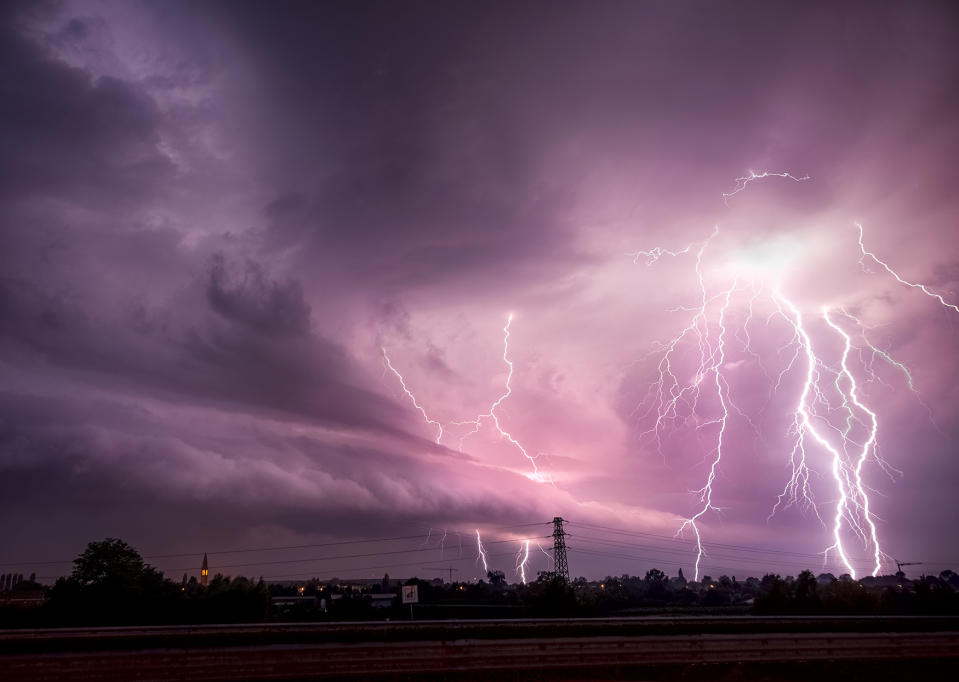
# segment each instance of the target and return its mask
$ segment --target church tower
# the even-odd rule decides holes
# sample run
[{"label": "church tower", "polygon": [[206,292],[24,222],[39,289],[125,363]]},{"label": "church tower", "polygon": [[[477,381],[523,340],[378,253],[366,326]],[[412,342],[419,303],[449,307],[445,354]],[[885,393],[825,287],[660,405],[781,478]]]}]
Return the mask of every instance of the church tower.
[{"label": "church tower", "polygon": [[208,585],[209,570],[208,567],[208,559],[206,554],[204,554],[202,565],[201,567],[200,584],[204,586]]}]

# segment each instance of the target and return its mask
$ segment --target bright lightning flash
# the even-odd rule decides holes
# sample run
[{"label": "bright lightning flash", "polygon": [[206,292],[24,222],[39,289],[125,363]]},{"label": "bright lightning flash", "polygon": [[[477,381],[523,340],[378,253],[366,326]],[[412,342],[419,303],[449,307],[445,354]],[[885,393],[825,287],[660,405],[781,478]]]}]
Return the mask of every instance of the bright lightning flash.
[{"label": "bright lightning flash", "polygon": [[[757,361],[771,383],[771,392],[780,390],[786,375],[798,374],[801,380],[789,431],[789,480],[773,506],[770,516],[793,505],[812,511],[822,520],[810,486],[813,449],[826,454],[837,496],[831,523],[832,542],[823,554],[835,553],[852,578],[857,574],[846,538],[852,534],[870,554],[868,574],[877,575],[887,557],[883,552],[863,473],[867,463],[874,462],[887,473],[892,469],[878,455],[879,416],[864,401],[857,373],[864,373],[867,381],[877,380],[871,360],[865,361],[863,353],[869,351],[900,371],[915,392],[909,369],[867,341],[862,323],[843,309],[820,308],[821,321],[842,344],[840,360],[831,364],[814,347],[807,320],[782,288],[790,260],[751,255],[727,259],[726,265],[709,272],[726,282],[717,287],[709,283],[703,266],[709,246],[719,232],[717,227],[708,238],[673,251],[659,247],[629,255],[650,267],[662,257],[695,256],[694,272],[698,287],[698,303],[675,309],[692,313],[688,324],[669,340],[659,345],[656,377],[635,413],[650,426],[642,435],[651,439],[662,454],[664,437],[679,424],[695,419],[697,431],[710,432],[709,467],[704,485],[695,492],[698,502],[695,513],[684,520],[676,534],[690,532],[696,541],[695,580],[705,553],[700,524],[708,513],[721,511],[715,504],[715,485],[725,452],[729,420],[741,418],[758,434],[758,429],[750,417],[736,405],[730,386],[730,374],[738,363],[727,363],[729,344],[734,340]],[[767,327],[774,318],[784,322],[792,338],[778,352],[786,356],[786,365],[774,379],[751,346],[750,327],[754,322],[753,307],[764,296],[773,311],[765,321]],[[923,285],[906,281],[863,245],[863,228],[859,225],[861,254],[881,265],[899,282],[922,291],[949,309],[959,309]],[[739,300],[747,312],[741,328],[733,335],[728,325],[730,308]],[[752,174],[737,180],[737,188],[725,198],[740,192],[750,181],[772,175],[804,181],[787,173]],[[680,355],[691,345],[695,365],[688,379],[682,379]],[[852,366],[853,351],[858,351],[859,367]],[[854,326],[860,346],[846,328]],[[777,251],[796,253],[796,248]]]}]

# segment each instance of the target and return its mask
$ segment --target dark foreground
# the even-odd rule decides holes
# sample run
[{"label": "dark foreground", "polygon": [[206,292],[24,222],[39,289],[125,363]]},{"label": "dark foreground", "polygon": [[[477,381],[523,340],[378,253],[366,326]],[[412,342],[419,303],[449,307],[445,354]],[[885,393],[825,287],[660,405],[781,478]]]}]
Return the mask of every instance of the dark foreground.
[{"label": "dark foreground", "polygon": [[360,623],[199,626],[0,631],[0,679],[11,682],[22,680],[257,680],[280,679],[409,680],[809,680],[922,680],[959,680],[959,618],[897,617],[769,618],[747,617]]}]

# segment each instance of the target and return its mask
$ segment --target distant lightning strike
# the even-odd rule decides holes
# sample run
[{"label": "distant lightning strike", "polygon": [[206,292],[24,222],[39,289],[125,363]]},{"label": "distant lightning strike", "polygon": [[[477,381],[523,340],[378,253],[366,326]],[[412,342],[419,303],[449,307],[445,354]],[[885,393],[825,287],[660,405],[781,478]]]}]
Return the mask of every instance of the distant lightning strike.
[{"label": "distant lightning strike", "polygon": [[516,571],[520,578],[523,585],[527,584],[526,568],[528,563],[529,558],[530,540],[525,540],[521,542],[521,546],[516,558]]},{"label": "distant lightning strike", "polygon": [[[832,542],[824,554],[835,553],[852,577],[857,576],[845,536],[852,534],[870,553],[870,574],[878,574],[886,557],[881,548],[876,521],[864,479],[864,466],[872,460],[888,473],[891,468],[878,455],[879,416],[865,404],[850,358],[856,344],[835,316],[855,325],[867,349],[902,373],[911,391],[915,392],[912,376],[907,367],[867,341],[863,323],[843,309],[820,308],[821,317],[827,328],[843,342],[838,366],[829,364],[816,350],[800,308],[781,290],[782,267],[772,267],[772,287],[761,278],[768,265],[735,267],[729,284],[711,293],[703,269],[707,251],[719,231],[718,226],[708,238],[673,251],[660,247],[629,254],[634,262],[651,266],[665,256],[695,255],[694,273],[698,286],[698,304],[674,309],[693,313],[688,324],[669,340],[659,345],[656,377],[634,413],[651,426],[641,435],[652,439],[661,454],[664,434],[693,419],[697,431],[711,430],[711,445],[706,457],[709,467],[704,485],[696,493],[699,503],[694,513],[683,521],[676,534],[691,532],[696,541],[695,580],[699,578],[700,563],[705,554],[700,523],[710,511],[720,512],[714,501],[716,477],[723,461],[727,428],[733,412],[740,416],[758,433],[756,425],[734,402],[726,375],[727,353],[730,336],[728,313],[738,292],[748,292],[747,314],[741,330],[734,336],[771,382],[773,391],[780,391],[785,377],[801,370],[801,384],[791,420],[789,457],[790,476],[769,517],[793,505],[812,510],[825,526],[809,482],[812,474],[811,445],[827,455],[837,498],[831,521]],[[787,351],[785,366],[774,379],[752,346],[748,327],[754,316],[754,304],[765,295],[773,310],[766,323],[777,317],[785,322],[792,338],[778,352]],[[920,290],[946,307],[959,310],[925,286],[906,281],[864,246],[862,226],[858,225],[861,260],[867,257],[884,267],[897,281]],[[751,181],[775,175],[801,182],[809,177],[766,172],[738,178],[736,188],[724,196],[725,200],[743,190]],[[679,356],[689,345],[697,361],[688,379],[680,379]],[[861,363],[868,380],[877,380],[871,361]],[[833,423],[835,413],[846,415],[842,427]],[[713,413],[712,417],[699,417],[705,411]]]},{"label": "distant lightning strike", "polygon": [[[551,475],[540,471],[536,461],[539,455],[533,455],[508,431],[502,425],[497,411],[506,399],[512,395],[512,380],[515,368],[509,357],[509,346],[510,328],[514,317],[511,312],[503,329],[504,337],[502,358],[508,369],[504,391],[490,406],[489,410],[469,420],[453,421],[448,423],[457,426],[472,426],[472,429],[459,438],[459,449],[462,450],[464,441],[480,431],[484,422],[491,422],[499,435],[513,445],[529,461],[533,471],[526,475],[530,479],[539,482],[548,482],[555,485]],[[393,366],[385,349],[381,349],[388,368],[399,380],[404,391],[415,408],[420,412],[427,424],[437,427],[435,443],[440,444],[444,435],[443,424],[430,417],[407,386],[403,377]]]},{"label": "distant lightning strike", "polygon": [[477,545],[477,561],[481,561],[483,566],[484,574],[489,574],[488,557],[487,552],[482,542],[479,530],[475,530]]}]

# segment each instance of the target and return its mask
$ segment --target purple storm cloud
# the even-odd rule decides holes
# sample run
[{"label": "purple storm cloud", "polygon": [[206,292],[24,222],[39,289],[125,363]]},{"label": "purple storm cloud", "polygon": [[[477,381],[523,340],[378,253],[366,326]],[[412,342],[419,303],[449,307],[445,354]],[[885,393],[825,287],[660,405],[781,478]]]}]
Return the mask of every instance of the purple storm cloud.
[{"label": "purple storm cloud", "polygon": [[[794,304],[824,365],[820,428],[852,457],[867,447],[861,482],[871,504],[859,530],[874,524],[886,559],[922,560],[930,573],[958,565],[959,312],[944,304],[959,304],[959,18],[949,3],[504,3],[124,2],[8,3],[0,17],[0,506],[5,523],[0,563],[52,577],[91,540],[121,536],[149,556],[210,551],[213,570],[271,576],[414,574],[437,559],[462,561],[461,579],[485,564],[511,572],[525,539],[548,535],[553,516],[630,533],[604,548],[570,525],[570,567],[574,575],[695,571],[697,553],[690,518],[705,547],[700,574],[848,570],[830,547],[839,497],[827,451],[807,438],[812,503],[780,503],[795,466],[796,409],[805,375],[805,355],[795,356]],[[333,564],[276,563],[304,556],[283,551],[216,557],[213,551],[419,535],[436,553],[347,558]],[[731,291],[728,310],[712,298],[702,325],[708,354],[689,336],[673,356],[676,385],[713,385],[699,404],[664,405],[654,394],[668,344],[693,321],[702,290],[711,296]],[[832,322],[852,336],[848,364],[862,404],[876,414],[876,443],[862,408],[843,434],[843,339]],[[874,546],[846,522],[841,532],[857,570],[870,573]],[[722,466],[714,470],[717,412],[734,400],[724,427]],[[152,560],[175,577],[197,562],[187,557]],[[533,544],[526,573],[547,568],[548,558]],[[695,249],[715,232],[697,275]],[[700,489],[709,480],[711,497],[704,514]],[[720,323],[731,330],[719,355]]]}]

